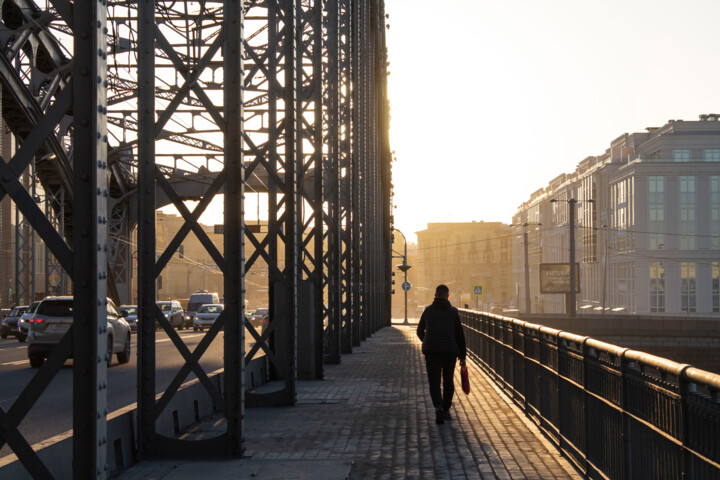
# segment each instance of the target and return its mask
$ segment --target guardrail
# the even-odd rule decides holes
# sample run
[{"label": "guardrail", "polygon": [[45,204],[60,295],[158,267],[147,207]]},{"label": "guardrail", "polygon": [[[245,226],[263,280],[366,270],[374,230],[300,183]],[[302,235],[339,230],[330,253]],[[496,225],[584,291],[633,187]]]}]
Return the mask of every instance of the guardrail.
[{"label": "guardrail", "polygon": [[[203,385],[196,379],[192,379],[182,385],[156,421],[155,427],[158,434],[170,438],[175,438],[183,431],[216,413],[212,400]],[[118,475],[136,462],[136,403],[108,414],[107,421],[107,472],[110,478]],[[32,448],[57,480],[72,480],[72,439],[73,431],[71,430],[35,444]],[[31,480],[32,476],[26,470],[15,454],[0,458],[0,479]],[[264,356],[254,359],[245,366],[245,384],[252,388],[256,387],[256,379],[265,378],[266,360]],[[208,374],[208,378],[218,391],[222,391],[224,387],[224,370],[220,369]],[[161,399],[162,393],[158,393],[157,399]],[[257,384],[265,383],[258,379]]]},{"label": "guardrail", "polygon": [[466,334],[468,353],[483,369],[546,434],[580,471],[590,478],[720,479],[720,376],[688,365],[581,336],[515,319],[461,309],[460,315]]}]

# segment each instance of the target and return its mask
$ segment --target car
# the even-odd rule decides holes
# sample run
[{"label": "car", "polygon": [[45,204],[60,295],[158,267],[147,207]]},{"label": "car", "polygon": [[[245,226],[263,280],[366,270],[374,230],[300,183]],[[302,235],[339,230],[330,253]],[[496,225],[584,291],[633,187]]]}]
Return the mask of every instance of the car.
[{"label": "car", "polygon": [[[185,314],[179,302],[175,300],[170,301],[158,301],[156,303],[170,323],[173,328],[180,330],[184,329],[185,325],[184,318]],[[156,324],[157,328],[160,328],[159,324]]]},{"label": "car", "polygon": [[14,306],[8,314],[2,321],[0,328],[0,337],[4,339],[11,335],[17,337],[18,335],[18,331],[17,326],[20,318],[25,311],[29,306]]},{"label": "car", "polygon": [[254,311],[253,315],[249,319],[252,326],[256,327],[260,327],[262,332],[264,332],[268,325],[269,319],[269,308],[259,308]]},{"label": "car", "polygon": [[17,337],[18,341],[22,343],[26,341],[29,329],[29,320],[37,308],[40,302],[37,301],[30,304],[30,305],[20,318],[17,328],[18,328],[18,333]]},{"label": "car", "polygon": [[211,327],[224,308],[224,305],[220,304],[205,304],[200,306],[194,316],[193,323],[193,330],[196,331]]},{"label": "car", "polygon": [[[38,369],[67,332],[73,322],[73,296],[62,296],[60,297],[47,297],[41,301],[30,319],[30,327],[28,337],[28,356],[31,367]],[[117,354],[118,362],[122,364],[129,362],[131,354],[131,334],[129,325],[121,316],[113,302],[108,297],[106,301],[107,311],[107,349],[105,358],[108,368],[111,364],[113,354]]]},{"label": "car", "polygon": [[121,315],[129,325],[132,332],[136,332],[138,327],[137,318],[137,313],[138,313],[136,305],[122,305],[118,307],[118,309]]},{"label": "car", "polygon": [[200,306],[204,304],[220,304],[219,294],[213,292],[209,292],[206,290],[199,290],[190,295],[185,315],[185,326],[189,327],[193,325],[194,316]]}]

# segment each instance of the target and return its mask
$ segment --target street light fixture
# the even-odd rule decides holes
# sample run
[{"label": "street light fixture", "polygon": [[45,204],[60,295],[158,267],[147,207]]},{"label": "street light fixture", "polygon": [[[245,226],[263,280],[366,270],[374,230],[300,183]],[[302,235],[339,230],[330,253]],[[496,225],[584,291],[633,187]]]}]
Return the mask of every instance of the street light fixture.
[{"label": "street light fixture", "polygon": [[412,266],[407,264],[407,241],[405,235],[401,231],[394,227],[393,226],[393,230],[396,231],[402,235],[404,240],[404,253],[402,256],[403,260],[403,264],[396,267],[404,273],[403,292],[404,290],[404,325],[408,325],[407,306],[407,295],[408,289],[406,288],[407,282],[407,272]]}]

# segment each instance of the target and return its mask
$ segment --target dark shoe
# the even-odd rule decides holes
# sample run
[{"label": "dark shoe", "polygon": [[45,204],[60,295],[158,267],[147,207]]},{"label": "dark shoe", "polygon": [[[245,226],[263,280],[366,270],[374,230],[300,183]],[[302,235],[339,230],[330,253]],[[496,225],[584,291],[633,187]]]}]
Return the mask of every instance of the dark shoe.
[{"label": "dark shoe", "polygon": [[453,419],[452,418],[450,412],[446,410],[445,412],[444,410],[444,420],[445,420],[449,421]]},{"label": "dark shoe", "polygon": [[445,413],[442,408],[437,408],[436,411],[436,424],[440,425],[444,423]]}]

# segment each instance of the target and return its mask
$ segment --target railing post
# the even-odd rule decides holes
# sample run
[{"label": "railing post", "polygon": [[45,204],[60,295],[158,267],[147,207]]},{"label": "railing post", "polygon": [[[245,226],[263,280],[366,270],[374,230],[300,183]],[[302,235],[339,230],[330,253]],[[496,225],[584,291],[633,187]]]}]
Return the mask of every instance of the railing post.
[{"label": "railing post", "polygon": [[[567,355],[567,340],[563,339],[559,333],[556,339],[557,364],[556,373],[556,393],[557,411],[560,412],[560,418],[562,415],[562,407],[561,388],[562,376],[560,371],[561,359],[561,355]],[[557,448],[561,449],[563,433],[562,428],[562,421],[558,417],[558,433]]]},{"label": "railing post", "polygon": [[630,364],[625,357],[626,350],[621,353],[619,358],[620,364],[620,401],[622,421],[621,424],[621,437],[623,444],[623,478],[628,479],[632,478],[632,432],[630,424],[630,418],[627,412],[628,410],[627,385],[627,374]]},{"label": "railing post", "polygon": [[523,340],[522,351],[523,357],[522,361],[523,378],[524,385],[523,386],[523,407],[525,415],[528,416],[528,390],[529,392],[528,380],[529,376],[527,367],[528,363],[527,356],[528,358],[528,349],[527,334],[526,325],[524,322],[522,325]]},{"label": "railing post", "polygon": [[582,346],[583,360],[583,376],[582,380],[583,396],[583,430],[584,428],[583,436],[584,440],[583,453],[585,464],[585,475],[587,476],[590,470],[590,463],[588,457],[590,441],[590,429],[588,428],[590,415],[588,404],[588,396],[587,381],[589,372],[588,363],[588,357],[595,356],[594,349],[586,347],[588,337],[584,337]]},{"label": "railing post", "polygon": [[696,388],[695,384],[688,381],[685,377],[685,370],[690,366],[686,365],[680,371],[677,376],[678,381],[681,407],[680,410],[680,424],[681,426],[680,439],[682,443],[681,447],[682,475],[682,479],[691,479],[695,478],[693,468],[692,456],[688,454],[688,446],[690,442],[690,437],[688,415],[688,397],[695,392]]}]

